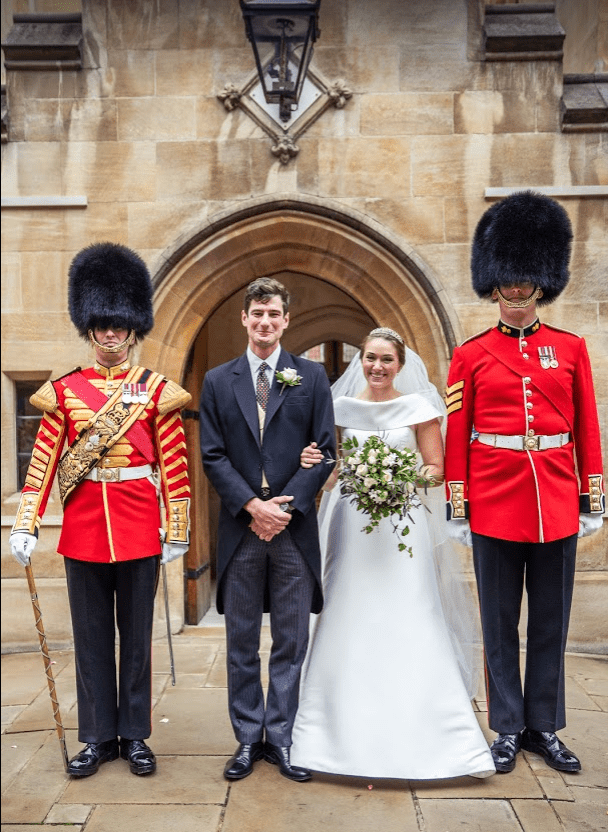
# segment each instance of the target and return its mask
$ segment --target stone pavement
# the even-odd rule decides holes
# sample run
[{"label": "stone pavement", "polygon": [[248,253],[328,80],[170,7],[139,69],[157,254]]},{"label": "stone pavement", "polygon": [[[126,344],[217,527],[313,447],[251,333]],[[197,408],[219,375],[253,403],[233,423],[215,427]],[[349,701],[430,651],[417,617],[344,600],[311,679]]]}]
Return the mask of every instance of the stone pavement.
[{"label": "stone pavement", "polygon": [[[597,832],[608,829],[608,660],[600,656],[567,655],[568,726],[560,735],[583,759],[583,772],[573,775],[556,773],[534,754],[521,753],[515,772],[479,781],[468,777],[434,782],[377,780],[316,775],[310,783],[296,784],[281,777],[275,767],[260,761],[249,778],[229,785],[222,777],[223,764],[236,748],[226,710],[225,641],[221,625],[188,628],[173,640],[178,684],[171,686],[166,642],[154,642],[154,697],[152,746],[158,758],[158,770],[154,776],[135,778],[122,759],[102,766],[97,776],[71,781],[64,773],[40,653],[11,654],[2,656],[2,832],[33,832],[45,827],[73,832],[288,832],[520,832]],[[73,653],[52,651],[53,666],[70,756],[77,752]],[[476,701],[480,723],[489,738],[482,699]],[[267,659],[270,636],[264,626],[262,661]]]}]

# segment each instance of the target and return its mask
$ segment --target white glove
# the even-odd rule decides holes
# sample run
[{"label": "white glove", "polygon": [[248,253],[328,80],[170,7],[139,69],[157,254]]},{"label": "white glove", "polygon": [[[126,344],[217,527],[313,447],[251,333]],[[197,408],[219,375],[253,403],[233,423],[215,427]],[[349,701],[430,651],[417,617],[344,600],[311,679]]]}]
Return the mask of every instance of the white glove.
[{"label": "white glove", "polygon": [[584,537],[593,534],[601,529],[603,522],[603,515],[594,513],[595,514],[584,513],[579,514],[579,525],[578,538]]},{"label": "white glove", "polygon": [[189,547],[187,544],[175,543],[163,543],[161,559],[161,565],[168,563],[182,556],[187,552]]},{"label": "white glove", "polygon": [[10,535],[9,540],[12,554],[21,565],[26,566],[30,564],[30,557],[37,543],[37,537],[32,534],[24,532],[15,532]]},{"label": "white glove", "polygon": [[472,540],[470,524],[468,520],[464,519],[457,519],[448,521],[447,526],[448,536],[466,546],[472,546]]}]

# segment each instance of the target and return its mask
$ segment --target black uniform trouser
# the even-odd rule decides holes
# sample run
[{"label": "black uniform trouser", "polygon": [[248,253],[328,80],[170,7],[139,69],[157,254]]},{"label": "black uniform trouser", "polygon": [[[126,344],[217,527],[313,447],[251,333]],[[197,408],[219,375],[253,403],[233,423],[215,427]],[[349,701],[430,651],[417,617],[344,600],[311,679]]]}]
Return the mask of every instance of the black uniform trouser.
[{"label": "black uniform trouser", "polygon": [[[74,638],[79,732],[79,741],[86,743],[105,742],[118,736],[130,739],[145,739],[151,734],[151,647],[154,601],[159,569],[159,556],[114,563],[97,563],[64,558]],[[116,625],[119,633],[119,673],[117,686],[116,651]]]},{"label": "black uniform trouser", "polygon": [[[574,581],[577,535],[546,543],[518,543],[473,534],[473,555],[479,595],[484,642],[489,726],[498,733],[516,733],[525,727],[539,731],[557,731],[565,726],[564,659]],[[521,683],[518,628],[524,581],[527,593],[528,607],[526,665],[523,692]]]},{"label": "black uniform trouser", "polygon": [[[229,713],[238,743],[254,743],[266,739],[269,743],[280,746],[292,746],[291,733],[298,705],[300,676],[308,642],[310,613],[315,583],[314,576],[287,529],[268,542],[263,542],[249,529],[227,567],[224,579],[224,608],[226,628]],[[266,587],[269,594],[272,644],[268,668],[269,680],[266,707],[263,693],[259,652],[261,627]]]}]

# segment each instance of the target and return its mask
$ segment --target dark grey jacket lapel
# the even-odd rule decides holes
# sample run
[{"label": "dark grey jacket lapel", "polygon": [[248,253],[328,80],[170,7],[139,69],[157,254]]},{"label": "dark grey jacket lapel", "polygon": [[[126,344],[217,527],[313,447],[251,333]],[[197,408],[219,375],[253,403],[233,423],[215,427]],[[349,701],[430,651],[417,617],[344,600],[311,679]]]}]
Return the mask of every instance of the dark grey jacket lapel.
[{"label": "dark grey jacket lapel", "polygon": [[238,361],[233,371],[234,375],[233,389],[235,397],[247,424],[251,430],[259,447],[260,444],[260,432],[257,406],[249,362],[245,353]]}]

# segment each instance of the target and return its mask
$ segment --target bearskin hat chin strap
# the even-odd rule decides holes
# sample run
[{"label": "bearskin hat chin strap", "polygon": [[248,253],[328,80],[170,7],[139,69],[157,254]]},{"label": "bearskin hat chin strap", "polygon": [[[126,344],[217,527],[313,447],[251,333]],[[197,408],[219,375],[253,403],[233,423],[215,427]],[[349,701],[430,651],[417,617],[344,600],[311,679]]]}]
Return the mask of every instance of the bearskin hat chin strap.
[{"label": "bearskin hat chin strap", "polygon": [[529,306],[543,295],[542,289],[537,286],[529,298],[518,301],[512,301],[505,298],[501,292],[498,286],[495,290],[496,294],[495,301],[499,298],[504,305],[509,308],[525,308]]},{"label": "bearskin hat chin strap", "polygon": [[135,334],[133,330],[130,330],[126,339],[121,343],[112,347],[108,347],[99,343],[96,339],[92,330],[88,330],[89,339],[93,347],[106,354],[116,354],[121,352],[126,348],[131,347],[135,341]]}]

